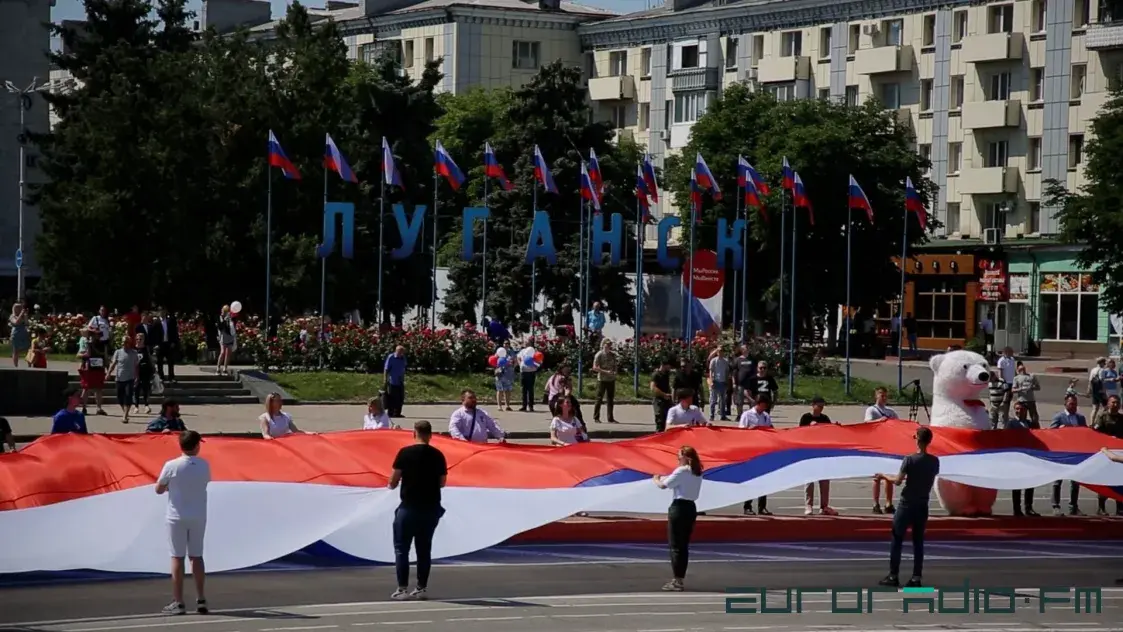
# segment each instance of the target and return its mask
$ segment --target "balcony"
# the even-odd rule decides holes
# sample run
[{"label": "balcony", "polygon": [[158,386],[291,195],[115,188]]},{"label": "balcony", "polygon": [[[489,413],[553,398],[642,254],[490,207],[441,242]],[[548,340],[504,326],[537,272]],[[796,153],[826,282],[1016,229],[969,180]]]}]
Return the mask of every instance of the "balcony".
[{"label": "balcony", "polygon": [[1023,52],[1023,37],[1021,32],[1007,33],[1002,32],[988,34],[968,36],[962,39],[961,58],[965,63],[984,63],[1017,60],[1021,59]]},{"label": "balcony", "polygon": [[995,195],[1016,193],[1018,189],[1018,169],[1014,167],[984,167],[980,168],[968,168],[961,170],[958,180],[958,186],[960,194],[977,195]]},{"label": "balcony", "polygon": [[995,101],[968,102],[963,104],[961,119],[963,128],[974,130],[983,129],[993,129],[1019,126],[1021,122],[1021,103],[1017,100],[993,100]]},{"label": "balcony", "polygon": [[714,67],[697,67],[695,68],[687,68],[671,71],[670,75],[671,83],[672,92],[701,91],[712,91],[720,88],[720,77],[721,69]]},{"label": "balcony", "polygon": [[906,45],[887,46],[857,50],[855,58],[855,71],[861,75],[871,75],[911,71],[914,58],[911,46]]},{"label": "balcony", "polygon": [[599,77],[590,79],[588,83],[590,101],[609,101],[630,100],[635,98],[635,85],[633,77],[626,75],[621,76]]},{"label": "balcony", "polygon": [[809,58],[805,56],[791,57],[775,57],[767,56],[761,59],[757,68],[757,82],[762,83],[785,83],[808,79],[810,74],[810,67]]},{"label": "balcony", "polygon": [[1104,50],[1123,49],[1123,21],[1115,21],[1113,22],[1090,25],[1086,32],[1085,41],[1085,45],[1088,50]]},{"label": "balcony", "polygon": [[913,122],[912,115],[912,110],[908,107],[902,107],[898,108],[890,108],[894,116],[899,124],[906,127],[912,127]]}]

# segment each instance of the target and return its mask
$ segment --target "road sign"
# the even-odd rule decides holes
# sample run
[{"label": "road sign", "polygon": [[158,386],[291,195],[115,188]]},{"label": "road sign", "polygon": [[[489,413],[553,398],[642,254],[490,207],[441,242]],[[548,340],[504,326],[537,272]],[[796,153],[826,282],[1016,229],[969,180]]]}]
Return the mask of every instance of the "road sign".
[{"label": "road sign", "polygon": [[23,258],[22,250],[17,248],[15,255],[15,265],[17,269],[22,268]]}]

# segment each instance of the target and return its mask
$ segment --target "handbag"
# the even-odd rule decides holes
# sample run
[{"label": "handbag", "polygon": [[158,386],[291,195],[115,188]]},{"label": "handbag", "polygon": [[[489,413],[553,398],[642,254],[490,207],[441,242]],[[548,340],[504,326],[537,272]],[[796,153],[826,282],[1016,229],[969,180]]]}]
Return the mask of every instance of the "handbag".
[{"label": "handbag", "polygon": [[158,375],[153,375],[151,383],[151,390],[154,395],[159,395],[163,394],[164,390],[164,385],[162,381]]}]

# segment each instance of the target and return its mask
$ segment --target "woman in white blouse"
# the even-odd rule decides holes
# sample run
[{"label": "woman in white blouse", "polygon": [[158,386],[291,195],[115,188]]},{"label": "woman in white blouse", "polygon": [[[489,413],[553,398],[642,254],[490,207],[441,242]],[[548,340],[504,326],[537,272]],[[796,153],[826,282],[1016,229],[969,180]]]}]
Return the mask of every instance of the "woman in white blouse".
[{"label": "woman in white blouse", "polygon": [[305,433],[299,429],[289,414],[282,411],[283,397],[278,393],[274,392],[267,396],[265,404],[266,412],[259,417],[259,422],[262,435],[264,439],[275,439],[290,434],[297,433],[312,434],[314,433]]},{"label": "woman in white blouse", "polygon": [[667,477],[656,475],[654,481],[659,488],[673,490],[673,500],[668,510],[669,530],[669,542],[672,565],[673,579],[661,588],[665,591],[683,591],[689,556],[689,544],[698,513],[695,503],[700,494],[703,468],[697,452],[693,447],[683,445],[678,454],[678,467]]},{"label": "woman in white blouse", "polygon": [[564,446],[588,440],[586,432],[576,414],[576,398],[571,395],[566,395],[557,400],[555,415],[550,424],[550,435],[552,446]]},{"label": "woman in white blouse", "polygon": [[388,415],[383,408],[381,398],[371,398],[368,402],[368,412],[364,417],[363,430],[393,429],[398,429],[398,426],[393,423]]}]

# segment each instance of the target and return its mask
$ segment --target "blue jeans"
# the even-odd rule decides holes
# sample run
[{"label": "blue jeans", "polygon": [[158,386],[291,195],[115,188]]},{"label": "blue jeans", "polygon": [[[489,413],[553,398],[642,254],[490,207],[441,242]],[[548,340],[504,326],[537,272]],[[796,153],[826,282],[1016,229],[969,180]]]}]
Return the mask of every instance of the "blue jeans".
[{"label": "blue jeans", "polygon": [[433,535],[444,511],[441,507],[429,508],[422,508],[399,506],[394,515],[393,532],[397,581],[400,588],[405,588],[409,585],[410,567],[409,557],[411,546],[416,549],[417,567],[417,587],[422,589],[427,587],[431,566],[431,554]]},{"label": "blue jeans", "polygon": [[727,417],[729,412],[726,403],[725,394],[727,385],[724,381],[720,383],[715,381],[710,390],[710,418],[713,419],[715,415],[715,407],[720,410],[721,417]]}]

